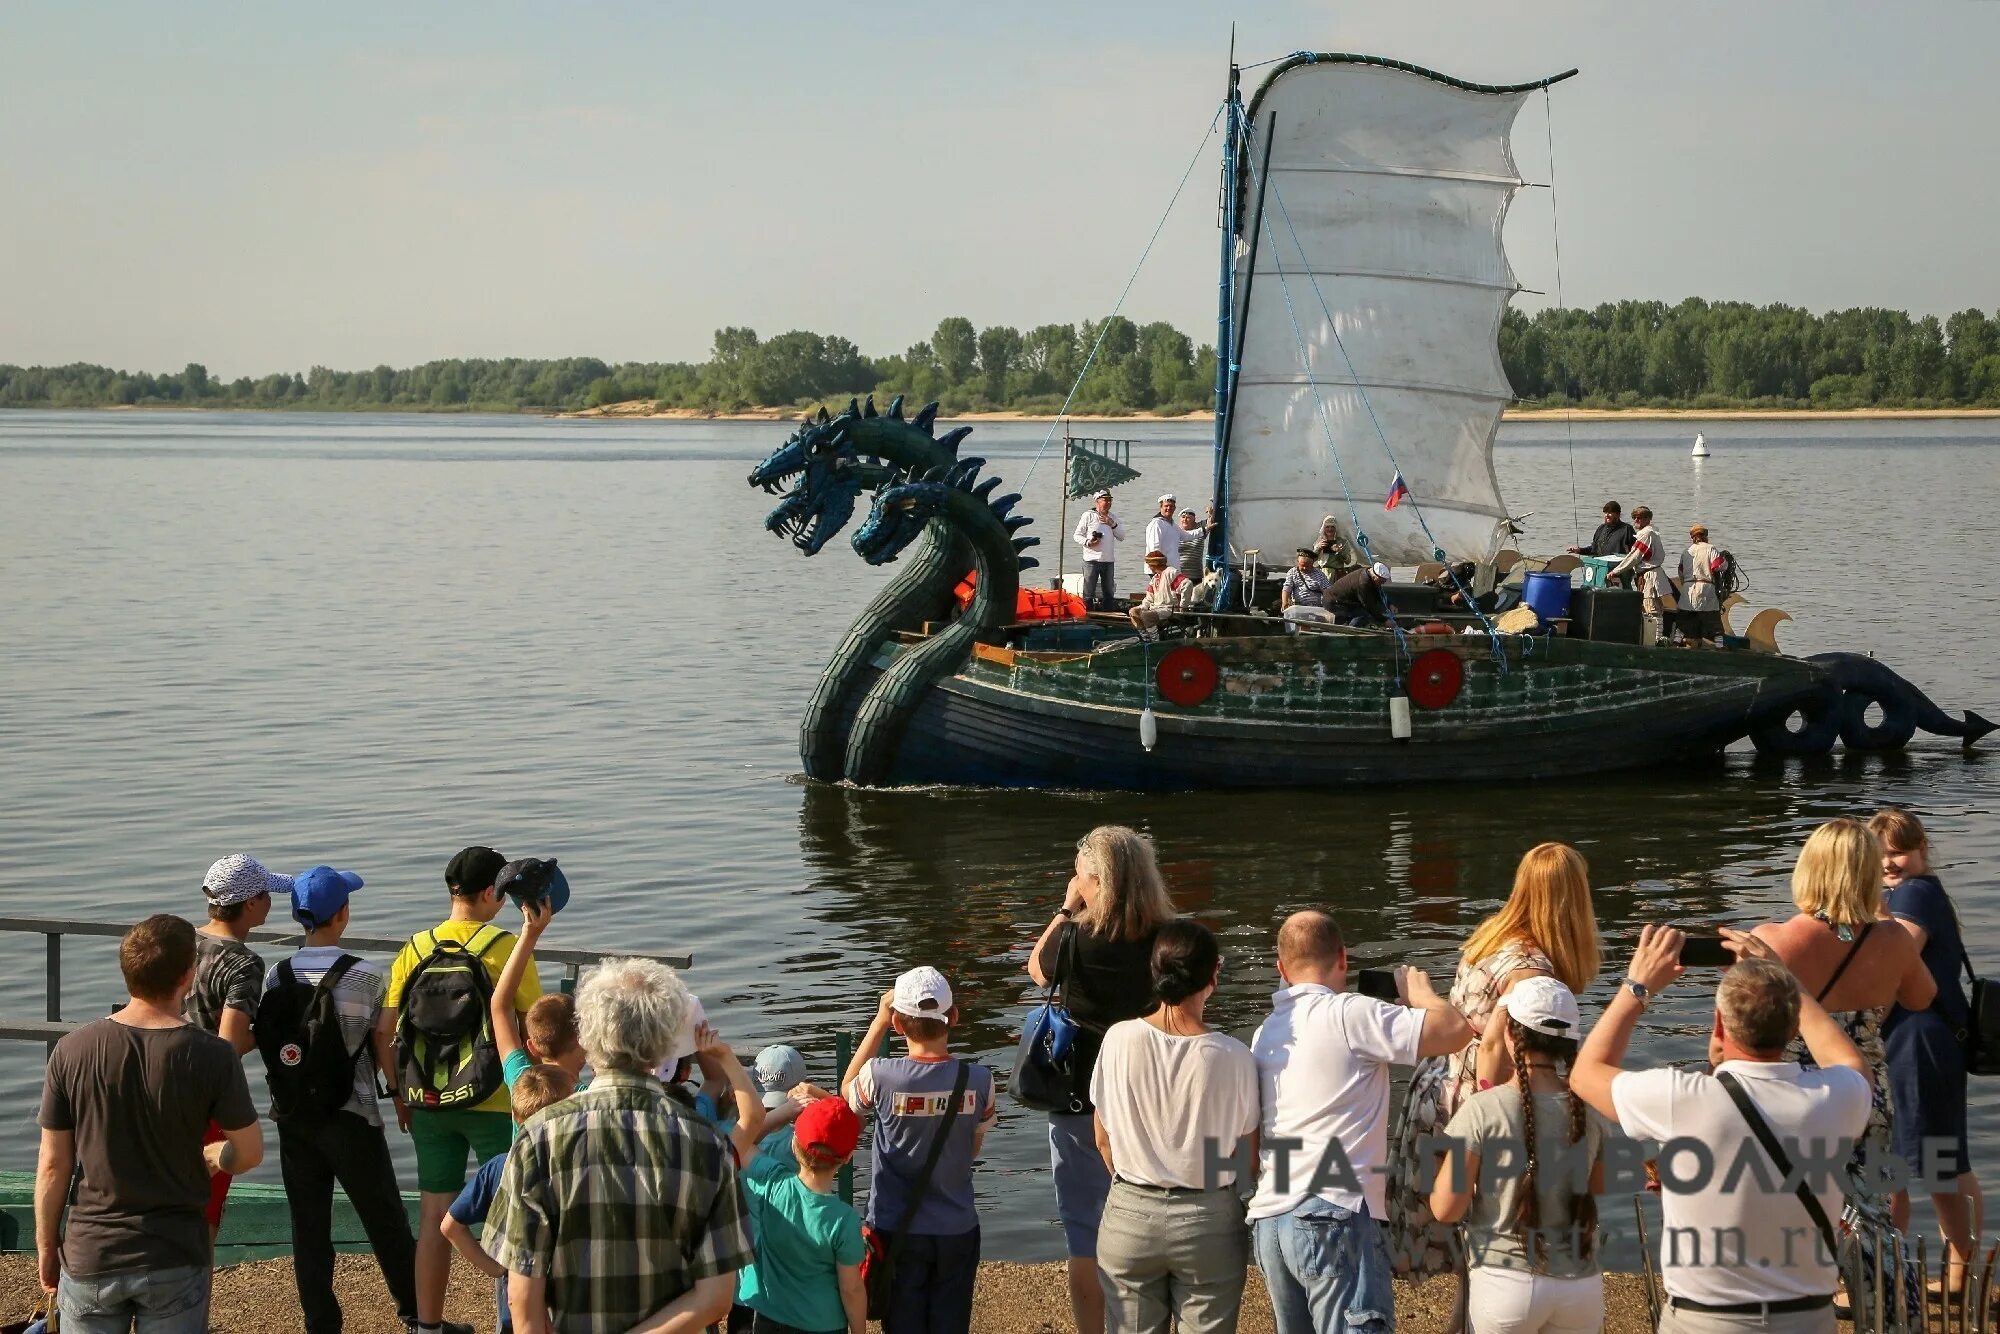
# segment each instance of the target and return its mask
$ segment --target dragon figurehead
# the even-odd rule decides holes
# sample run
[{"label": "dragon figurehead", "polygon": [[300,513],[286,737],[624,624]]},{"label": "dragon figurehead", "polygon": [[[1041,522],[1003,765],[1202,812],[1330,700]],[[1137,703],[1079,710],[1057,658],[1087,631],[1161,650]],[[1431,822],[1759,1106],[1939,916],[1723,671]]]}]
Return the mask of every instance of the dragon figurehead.
[{"label": "dragon figurehead", "polygon": [[[933,519],[942,518],[971,542],[983,569],[994,572],[1005,569],[1012,581],[1020,570],[1035,567],[1037,561],[1019,554],[1040,540],[1014,536],[1032,520],[1011,512],[1021,498],[1017,493],[994,498],[1000,478],[978,479],[986,460],[969,457],[919,476],[905,473],[878,491],[870,512],[851,540],[854,549],[870,566],[893,562],[924,530]],[[1012,613],[1011,601],[1004,611]]]},{"label": "dragon figurehead", "polygon": [[886,414],[877,413],[872,396],[864,405],[853,400],[839,416],[830,415],[824,406],[749,473],[748,485],[783,497],[764,522],[769,531],[787,537],[807,556],[816,555],[851,519],[862,491],[879,489],[895,477],[898,469],[929,469],[949,465],[970,428],[960,428],[937,438],[932,435],[938,405],[930,403],[911,420],[904,420],[901,397],[892,401]]}]

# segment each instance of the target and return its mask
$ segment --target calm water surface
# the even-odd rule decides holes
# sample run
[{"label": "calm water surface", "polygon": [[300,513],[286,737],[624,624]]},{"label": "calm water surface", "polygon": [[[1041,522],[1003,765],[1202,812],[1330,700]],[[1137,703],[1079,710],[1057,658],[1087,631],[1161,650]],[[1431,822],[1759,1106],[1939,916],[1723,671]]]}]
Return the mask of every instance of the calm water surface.
[{"label": "calm water surface", "polygon": [[[1734,751],[1716,764],[1556,783],[1252,796],[842,791],[797,780],[796,720],[827,653],[882,579],[838,543],[810,562],[760,529],[769,500],[741,479],[786,433],[780,424],[610,423],[508,418],[16,413],[0,415],[0,900],[8,910],[128,921],[160,909],[200,915],[199,877],[215,857],[242,849],[292,871],[322,860],[363,872],[355,930],[404,934],[443,915],[442,866],[466,842],[561,856],[578,894],[551,943],[693,951],[692,983],[739,1051],[790,1040],[830,1083],[836,1031],[859,1031],[898,970],[929,961],[952,974],[966,1021],[961,1046],[1006,1067],[1025,997],[1024,952],[1060,895],[1075,840],[1096,822],[1129,822],[1155,836],[1179,902],[1223,932],[1228,957],[1212,1018],[1246,1036],[1269,1004],[1274,923],[1290,908],[1323,903],[1339,913],[1362,959],[1419,962],[1447,981],[1457,942],[1505,896],[1518,854],[1543,838],[1573,841],[1590,857],[1608,963],[1586,1007],[1602,1004],[1642,921],[1757,923],[1788,910],[1788,868],[1806,831],[1828,816],[1903,802],[1927,818],[1980,961],[1992,969],[2000,903],[1989,869],[2000,851],[1995,761],[1923,736],[1901,755],[1771,765]],[[1875,651],[1950,709],[2000,710],[1992,630],[2000,605],[1988,557],[2000,538],[2000,423],[1526,423],[1504,429],[1497,463],[1512,507],[1533,512],[1529,549],[1566,545],[1606,495],[1652,504],[1670,541],[1698,516],[1746,565],[1754,604],[1788,609],[1787,649]],[[1022,1259],[1057,1255],[1042,1121],[1004,1102],[979,1181],[989,1255]],[[1205,425],[1090,428],[1140,438],[1128,522],[1163,488],[1199,507],[1209,492]],[[0,1048],[0,1169],[31,1168],[40,1049]],[[120,995],[110,941],[71,941],[66,954],[65,1015],[101,1014]],[[1693,979],[1649,1014],[1645,1056],[1698,1058],[1709,1011]],[[41,1013],[41,939],[0,934],[0,1014]],[[970,442],[1019,490],[1047,427],[981,424]],[[1990,1185],[2000,1174],[2000,1099],[1976,1089],[1975,1156]],[[1044,457],[1025,490],[1054,564],[1057,467]],[[1698,424],[1716,455],[1698,468],[1686,456]]]}]

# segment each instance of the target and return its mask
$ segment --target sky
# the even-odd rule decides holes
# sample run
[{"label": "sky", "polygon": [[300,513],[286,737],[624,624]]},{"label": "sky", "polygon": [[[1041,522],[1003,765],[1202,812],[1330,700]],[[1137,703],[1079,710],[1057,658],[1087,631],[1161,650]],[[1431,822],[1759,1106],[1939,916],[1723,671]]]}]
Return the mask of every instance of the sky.
[{"label": "sky", "polygon": [[[1480,82],[1517,82],[1579,67],[1551,99],[1557,189],[1523,191],[1506,233],[1528,310],[1557,300],[1550,202],[1559,211],[1564,303],[1698,296],[1830,308],[1873,304],[1933,313],[2000,306],[1999,0],[1512,0],[1222,4],[1170,0],[942,5],[934,3],[352,3],[330,6],[11,0],[0,13],[0,364],[96,363],[162,372],[198,360],[223,377],[474,355],[700,361],[720,325],[843,334],[876,356],[901,351],[949,315],[1020,327],[1100,317],[1112,309],[1190,161],[1197,163],[1123,310],[1214,337],[1217,140],[1203,138],[1223,91],[1232,20],[1245,64],[1304,48],[1381,53]],[[1515,127],[1523,176],[1549,182],[1548,128],[1538,96]]]}]

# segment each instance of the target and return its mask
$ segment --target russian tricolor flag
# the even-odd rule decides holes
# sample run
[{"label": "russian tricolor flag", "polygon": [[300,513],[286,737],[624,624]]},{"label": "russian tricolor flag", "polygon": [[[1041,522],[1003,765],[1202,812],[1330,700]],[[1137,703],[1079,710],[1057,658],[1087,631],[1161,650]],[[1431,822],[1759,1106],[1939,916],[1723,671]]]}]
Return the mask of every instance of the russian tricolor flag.
[{"label": "russian tricolor flag", "polygon": [[1386,498],[1384,506],[1385,510],[1392,511],[1403,501],[1410,497],[1410,491],[1399,470],[1395,475],[1393,483]]}]

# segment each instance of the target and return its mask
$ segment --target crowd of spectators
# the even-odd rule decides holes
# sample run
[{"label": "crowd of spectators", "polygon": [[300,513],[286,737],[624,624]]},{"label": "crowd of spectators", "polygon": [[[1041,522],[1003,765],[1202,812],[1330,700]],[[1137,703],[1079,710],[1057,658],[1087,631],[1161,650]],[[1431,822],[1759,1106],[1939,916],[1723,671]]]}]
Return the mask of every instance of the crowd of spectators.
[{"label": "crowd of spectators", "polygon": [[[1272,1007],[1247,1044],[1211,1026],[1207,1008],[1227,962],[1210,928],[1178,914],[1148,837],[1108,825],[1081,840],[1061,904],[1029,950],[1027,969],[1074,1021],[1066,1100],[1048,1115],[1053,1185],[1079,1334],[1235,1330],[1251,1263],[1261,1268],[1279,1334],[1394,1330],[1394,1274],[1454,1273],[1474,1332],[1589,1334],[1604,1321],[1600,1200],[1644,1187],[1611,1171],[1619,1145],[1637,1145],[1662,1190],[1663,1331],[1832,1330],[1838,1219],[1907,1227],[1910,1192],[1883,1188],[1885,1160],[1931,1198],[1949,1249],[1945,1287],[1962,1290],[1983,1220],[1966,1144],[1962,941],[1920,822],[1897,811],[1825,824],[1806,841],[1793,873],[1794,918],[1697,942],[1675,927],[1648,924],[1595,1024],[1578,1003],[1601,969],[1587,865],[1574,848],[1548,842],[1522,857],[1508,901],[1467,939],[1447,994],[1411,965],[1362,974],[1332,913],[1305,907],[1278,924]],[[205,1332],[215,1244],[232,1178],[257,1167],[267,1147],[242,1060],[261,1053],[291,1224],[300,1323],[311,1334],[339,1334],[331,1218],[336,1186],[353,1204],[400,1319],[417,1334],[470,1329],[442,1319],[453,1253],[493,1279],[499,1329],[660,1334],[711,1329],[783,1334],[964,1334],[981,1255],[976,1163],[999,1110],[996,1072],[951,1050],[960,1012],[946,974],[913,966],[885,994],[835,1092],[813,1085],[796,1048],[770,1046],[746,1069],[674,970],[646,958],[604,958],[570,994],[543,993],[532,955],[569,891],[556,863],[469,847],[449,862],[446,919],[409,940],[386,971],[341,948],[363,878],[325,865],[285,877],[240,854],[217,861],[205,879],[206,925],[160,914],[127,930],[119,950],[128,1003],[61,1039],[47,1062],[35,1204],[40,1276],[66,1331]],[[1660,992],[1703,967],[1716,968],[1706,1051],[1658,1069],[1625,1069],[1639,1019]],[[246,942],[282,897],[304,943],[268,969]],[[387,1144],[389,1117],[414,1145],[420,1210],[413,1230]],[[836,1181],[866,1142],[873,1171],[864,1211],[845,1202]],[[510,898],[520,909],[519,933],[495,924]],[[1793,1160],[1846,1164],[1816,1180]],[[1393,1117],[1394,1070],[1413,1072]]]}]

